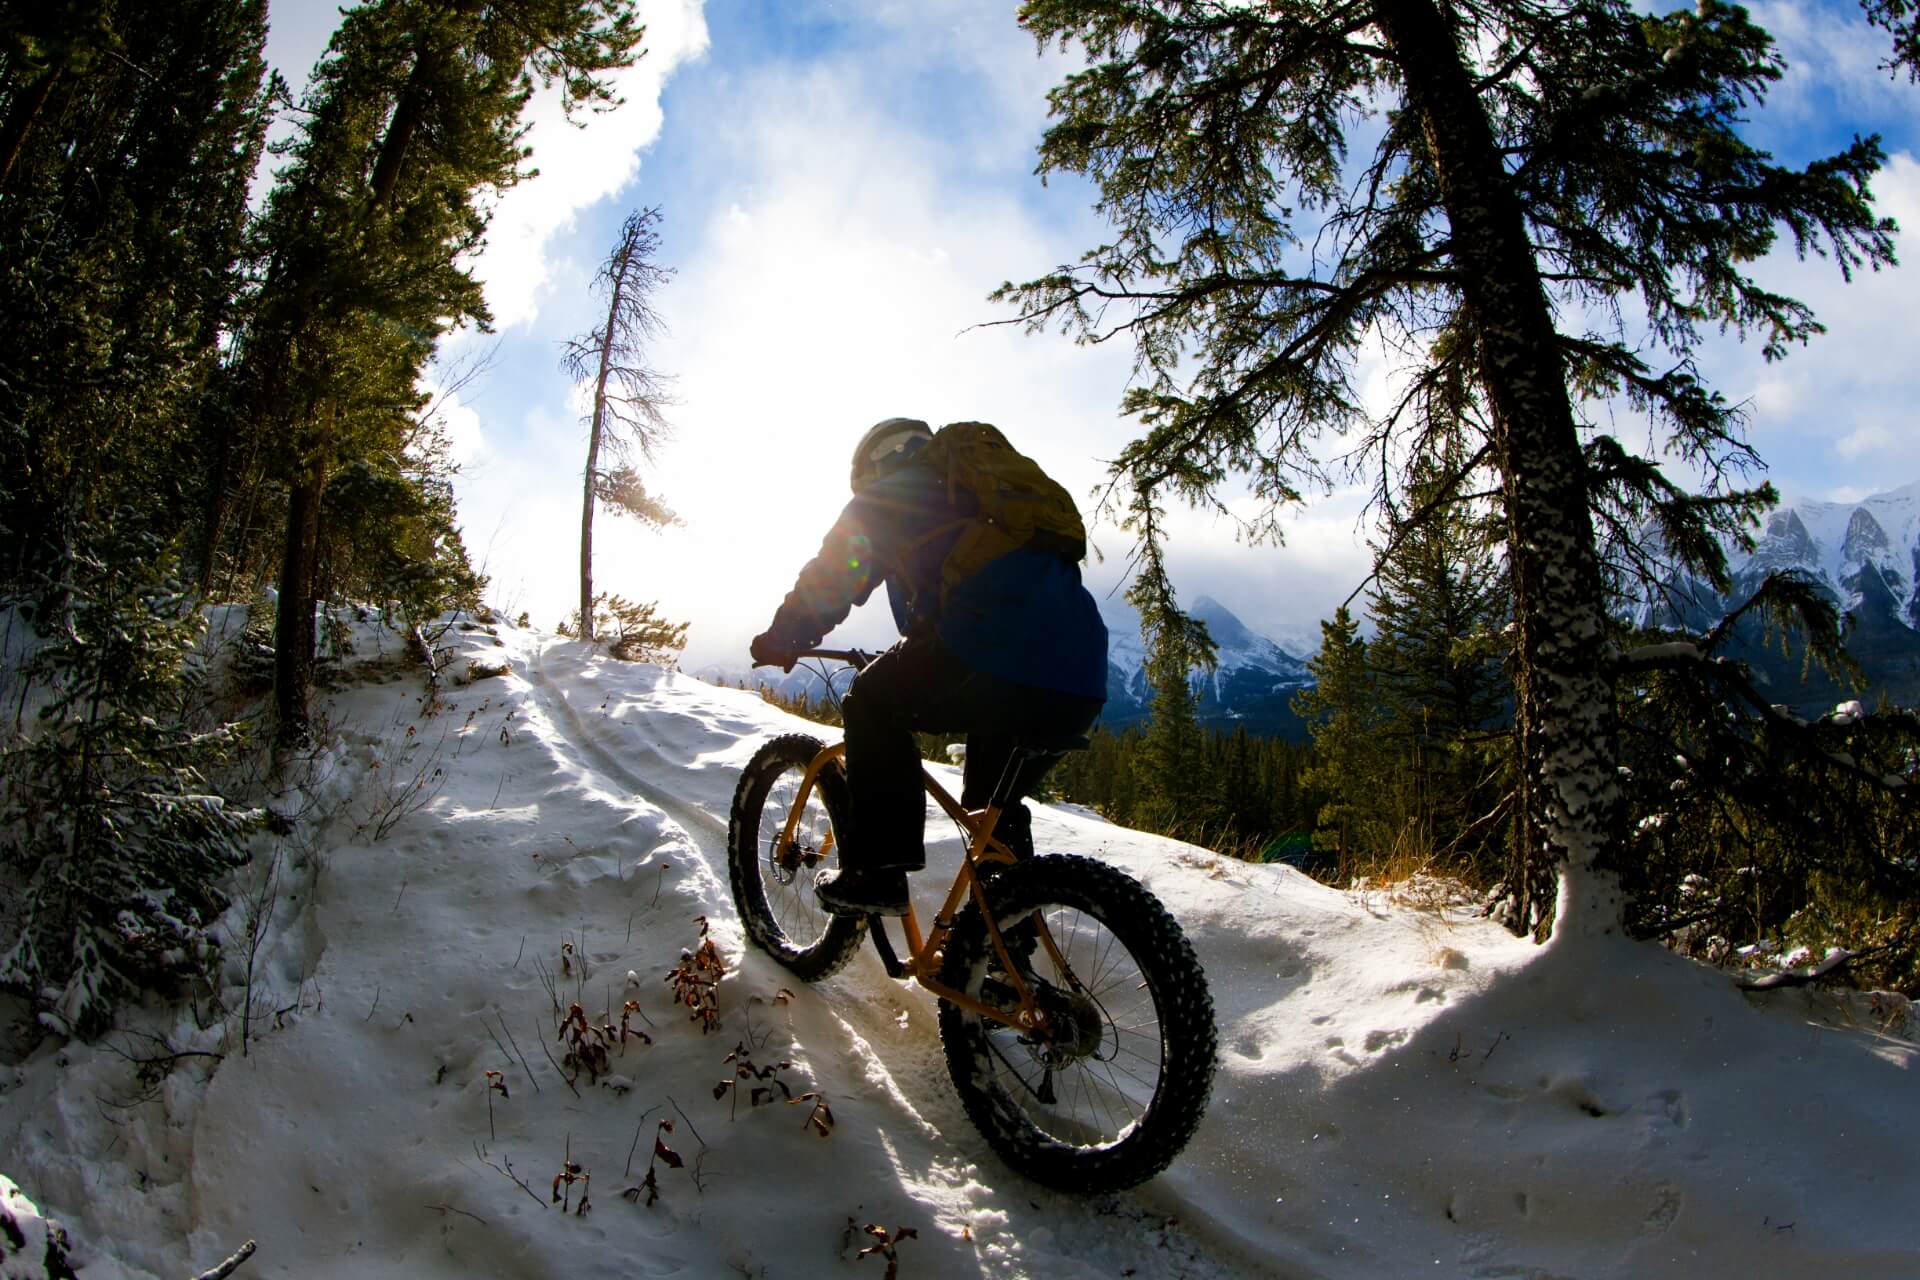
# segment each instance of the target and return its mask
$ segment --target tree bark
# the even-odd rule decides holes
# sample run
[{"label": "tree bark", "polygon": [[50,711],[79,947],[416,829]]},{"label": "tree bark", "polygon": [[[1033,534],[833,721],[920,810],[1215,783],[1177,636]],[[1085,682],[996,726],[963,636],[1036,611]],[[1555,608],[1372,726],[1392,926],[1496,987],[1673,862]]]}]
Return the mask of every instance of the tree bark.
[{"label": "tree bark", "polygon": [[370,181],[373,208],[392,206],[412,140],[424,117],[429,82],[437,73],[441,58],[429,51],[418,57],[401,94],[381,145]]},{"label": "tree bark", "polygon": [[1375,13],[1405,79],[1407,102],[1420,119],[1438,179],[1464,298],[1479,329],[1481,381],[1494,421],[1493,450],[1502,478],[1518,640],[1521,732],[1527,772],[1528,817],[1561,873],[1554,934],[1569,938],[1621,932],[1623,893],[1606,860],[1617,838],[1623,799],[1614,772],[1617,725],[1606,661],[1607,619],[1588,502],[1585,467],[1554,324],[1521,209],[1453,23],[1434,0],[1376,0]]},{"label": "tree bark", "polygon": [[12,170],[66,65],[64,58],[47,67],[37,80],[22,93],[0,127],[0,190],[5,190]]},{"label": "tree bark", "polygon": [[603,425],[616,329],[632,246],[630,240],[622,246],[612,276],[611,296],[601,342],[585,470],[580,551],[580,639],[591,642],[594,638],[592,574],[592,526],[596,498],[595,483],[603,437]]},{"label": "tree bark", "polygon": [[310,729],[310,702],[315,654],[314,597],[313,586],[320,511],[326,477],[324,465],[315,460],[298,467],[289,495],[288,516],[279,587],[275,637],[275,677],[276,739],[283,749],[307,740]]}]

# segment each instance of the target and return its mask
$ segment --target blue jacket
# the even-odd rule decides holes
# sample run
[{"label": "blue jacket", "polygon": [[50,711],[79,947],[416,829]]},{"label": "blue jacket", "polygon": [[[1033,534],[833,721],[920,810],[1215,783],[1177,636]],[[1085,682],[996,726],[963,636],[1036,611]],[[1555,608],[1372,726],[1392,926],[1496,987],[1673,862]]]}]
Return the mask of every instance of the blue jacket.
[{"label": "blue jacket", "polygon": [[813,647],[884,581],[896,625],[904,637],[932,633],[970,668],[1012,682],[1105,700],[1108,635],[1094,601],[1081,582],[1078,565],[1051,551],[1023,548],[998,558],[952,588],[943,607],[940,597],[941,567],[965,520],[978,510],[971,494],[959,493],[950,501],[945,479],[933,468],[909,459],[864,487],[846,506],[778,610],[768,632],[793,650]]}]

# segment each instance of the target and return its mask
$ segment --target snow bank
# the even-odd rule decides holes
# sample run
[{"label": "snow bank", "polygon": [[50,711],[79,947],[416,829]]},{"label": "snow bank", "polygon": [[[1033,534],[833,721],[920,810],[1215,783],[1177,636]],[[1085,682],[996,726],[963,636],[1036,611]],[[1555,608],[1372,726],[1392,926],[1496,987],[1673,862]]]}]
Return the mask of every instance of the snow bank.
[{"label": "snow bank", "polygon": [[[1131,1194],[1088,1200],[1039,1188],[1006,1171],[969,1126],[945,1078],[932,1000],[887,978],[869,952],[833,981],[809,988],[744,944],[725,879],[725,823],[735,775],[761,740],[803,726],[758,699],[530,632],[495,626],[448,632],[450,688],[430,715],[417,677],[340,690],[253,969],[253,1014],[241,1049],[242,970],[229,965],[226,1015],[197,1026],[191,1010],[137,1010],[127,1032],[92,1047],[48,1042],[0,1075],[0,1166],[71,1225],[84,1275],[180,1276],[259,1238],[245,1275],[368,1276],[881,1275],[865,1226],[915,1229],[898,1247],[901,1276],[1391,1276],[1909,1276],[1920,1272],[1911,1217],[1920,1115],[1913,1043],[1865,1004],[1810,990],[1743,996],[1723,976],[1645,945],[1603,941],[1541,951],[1451,906],[1330,890],[1283,866],[1249,866],[1060,807],[1036,814],[1039,846],[1109,859],[1145,881],[1187,927],[1213,984],[1223,1051],[1211,1109],[1192,1146],[1167,1174]],[[628,997],[642,1010],[601,1078],[564,1079],[558,1011],[575,1002],[613,1023]],[[719,1029],[709,1035],[671,1004],[667,973],[706,936],[724,960]],[[831,1110],[828,1136],[808,1122],[814,1106],[714,1094],[736,1051]],[[931,824],[933,868],[914,887],[930,907],[958,842]],[[551,1202],[569,1160],[583,1176]]]}]

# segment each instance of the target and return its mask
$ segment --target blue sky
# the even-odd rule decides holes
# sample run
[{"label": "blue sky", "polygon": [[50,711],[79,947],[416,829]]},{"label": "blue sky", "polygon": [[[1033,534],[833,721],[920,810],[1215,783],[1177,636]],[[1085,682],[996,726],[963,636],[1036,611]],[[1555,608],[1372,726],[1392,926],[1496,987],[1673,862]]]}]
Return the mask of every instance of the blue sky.
[{"label": "blue sky", "polygon": [[[496,337],[461,336],[447,345],[448,363],[492,346],[491,365],[447,407],[463,471],[456,485],[469,549],[493,579],[492,603],[550,626],[574,603],[583,406],[558,367],[558,342],[595,322],[588,281],[629,208],[662,206],[663,260],[680,273],[658,299],[671,329],[653,355],[676,380],[675,436],[646,478],[687,520],[661,534],[597,518],[596,584],[693,622],[687,665],[738,660],[845,499],[845,453],[867,424],[890,415],[994,421],[1078,493],[1093,489],[1132,429],[1114,410],[1130,373],[1130,352],[975,325],[1005,316],[984,299],[990,288],[1072,259],[1103,234],[1084,183],[1032,176],[1047,91],[1070,64],[1017,29],[1010,0],[643,0],[651,53],[622,84],[629,105],[577,132],[536,103],[535,178],[504,197],[480,269],[499,325]],[[1773,367],[1731,341],[1713,343],[1702,363],[1729,397],[1749,404],[1751,437],[1788,497],[1850,499],[1920,479],[1913,406],[1920,398],[1910,269],[1842,284],[1829,263],[1797,264],[1788,252],[1762,266],[1765,282],[1810,302],[1832,332]],[[1875,185],[1882,211],[1920,230],[1920,92],[1875,70],[1887,44],[1847,3],[1753,5],[1792,65],[1750,134],[1784,160],[1806,160],[1864,132],[1882,132],[1893,161]],[[1360,493],[1336,488],[1290,519],[1286,546],[1244,548],[1225,525],[1196,514],[1179,518],[1171,563],[1185,597],[1209,593],[1282,643],[1306,633],[1362,580],[1368,564]],[[323,47],[336,10],[326,2],[279,0],[268,54],[297,85]],[[1094,531],[1106,559],[1088,570],[1101,593],[1118,582],[1129,542],[1110,526]],[[878,643],[888,630],[870,606],[846,631]],[[1902,260],[1920,255],[1920,233],[1906,232]]]}]

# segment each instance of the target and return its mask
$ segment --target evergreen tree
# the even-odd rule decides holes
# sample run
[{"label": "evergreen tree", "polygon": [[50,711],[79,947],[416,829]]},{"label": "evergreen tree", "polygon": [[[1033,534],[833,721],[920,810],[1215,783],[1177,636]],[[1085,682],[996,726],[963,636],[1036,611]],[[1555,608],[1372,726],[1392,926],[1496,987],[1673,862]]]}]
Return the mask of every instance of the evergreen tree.
[{"label": "evergreen tree", "polygon": [[[1523,827],[1560,874],[1558,926],[1577,934],[1617,930],[1624,911],[1615,864],[1624,827],[1607,594],[1594,522],[1657,520],[1703,580],[1727,578],[1715,532],[1744,533],[1771,490],[1740,491],[1721,482],[1748,458],[1737,411],[1701,381],[1692,358],[1704,328],[1759,333],[1771,357],[1819,331],[1808,307],[1757,285],[1749,271],[1783,231],[1850,271],[1892,261],[1891,224],[1873,217],[1867,183],[1882,159],[1874,138],[1801,169],[1784,168],[1740,138],[1741,115],[1781,74],[1770,40],[1741,9],[1716,1],[1652,16],[1617,0],[1367,0],[1340,6],[1285,0],[1228,5],[1209,0],[1027,0],[1020,20],[1042,43],[1079,41],[1089,62],[1054,90],[1040,168],[1089,174],[1117,234],[1076,265],[1001,292],[1031,325],[1060,324],[1091,341],[1130,331],[1144,375],[1123,403],[1145,429],[1114,463],[1136,518],[1170,492],[1225,510],[1216,488],[1235,471],[1277,509],[1319,474],[1311,447],[1322,430],[1363,431],[1391,496],[1402,458],[1433,453],[1436,436],[1465,432],[1496,474],[1511,589]],[[1692,495],[1600,432],[1580,405],[1618,394],[1663,426],[1671,449],[1717,479],[1708,494]],[[1407,350],[1418,368],[1401,403],[1377,421],[1364,407],[1354,373],[1361,345],[1375,338]],[[1642,334],[1562,331],[1557,317],[1642,314]],[[1354,122],[1377,116],[1384,126],[1358,174],[1347,163]],[[1513,918],[1531,924],[1546,904],[1518,902]],[[1672,356],[1663,372],[1643,356],[1648,343]],[[1143,544],[1159,536],[1157,521],[1135,519]],[[1278,535],[1272,512],[1251,531]]]},{"label": "evergreen tree", "polygon": [[50,1027],[87,1037],[106,1027],[114,1006],[142,986],[163,986],[208,971],[218,952],[206,933],[227,905],[220,884],[245,857],[241,839],[260,813],[229,805],[216,790],[217,776],[239,742],[234,726],[207,722],[198,647],[206,622],[156,537],[125,529],[111,531],[59,568],[66,624],[33,653],[25,673],[48,692],[31,734],[11,735],[0,747],[0,861],[10,886],[8,947],[0,957],[0,985],[31,997]]},{"label": "evergreen tree", "polygon": [[1304,781],[1328,795],[1316,814],[1315,846],[1336,851],[1344,863],[1358,852],[1380,857],[1392,852],[1410,816],[1396,783],[1405,773],[1384,731],[1390,718],[1369,659],[1369,646],[1347,608],[1342,605],[1332,620],[1322,621],[1322,647],[1308,663],[1316,684],[1296,696],[1292,706],[1310,728],[1316,762],[1305,772]]},{"label": "evergreen tree", "polygon": [[260,296],[238,346],[236,426],[257,438],[287,496],[280,564],[275,693],[281,739],[305,735],[313,663],[317,559],[327,484],[344,467],[360,462],[394,471],[419,398],[415,381],[442,333],[460,322],[489,322],[479,284],[463,264],[479,246],[487,218],[482,198],[523,178],[520,115],[537,84],[560,83],[568,108],[610,101],[603,73],[632,62],[641,33],[629,0],[525,0],[493,5],[375,0],[347,12],[314,76],[289,164],[279,173],[260,226],[265,260]]},{"label": "evergreen tree", "polygon": [[1862,0],[1869,20],[1888,31],[1893,39],[1893,52],[1885,67],[1896,75],[1903,66],[1911,80],[1920,81],[1920,5],[1911,0]]},{"label": "evergreen tree", "polygon": [[1194,670],[1211,671],[1216,650],[1204,623],[1182,614],[1158,558],[1146,562],[1127,595],[1139,614],[1147,653],[1146,672],[1152,692],[1149,723],[1137,761],[1137,793],[1132,818],[1149,829],[1168,831],[1183,823],[1197,829],[1210,817],[1204,781],[1202,741],[1196,715],[1197,701],[1191,678]]},{"label": "evergreen tree", "polygon": [[186,0],[166,6],[99,0],[9,11],[0,21],[0,157],[0,311],[8,317],[9,341],[0,348],[0,478],[8,554],[0,574],[9,584],[35,580],[86,551],[77,542],[109,518],[126,534],[128,522],[175,538],[191,519],[190,501],[200,469],[197,419],[237,290],[248,182],[259,157],[271,100],[264,62],[265,7],[261,0]]},{"label": "evergreen tree", "polygon": [[[587,417],[588,447],[584,473],[580,551],[580,639],[595,639],[592,579],[592,534],[594,509],[601,504],[655,526],[678,522],[676,516],[655,496],[649,494],[632,465],[634,453],[649,460],[668,429],[661,411],[668,398],[662,376],[645,362],[645,348],[663,328],[651,298],[673,273],[657,263],[659,211],[657,207],[630,213],[622,225],[620,239],[594,279],[609,300],[603,322],[588,334],[567,341],[562,365],[575,380],[593,379],[593,397]],[[615,464],[611,469],[603,464],[603,454]]]},{"label": "evergreen tree", "polygon": [[1394,526],[1390,541],[1376,556],[1376,584],[1367,605],[1377,633],[1368,653],[1390,720],[1385,732],[1406,765],[1417,812],[1431,849],[1452,853],[1455,866],[1471,869],[1501,831],[1490,821],[1476,821],[1493,812],[1503,789],[1498,784],[1506,756],[1507,734],[1500,732],[1510,693],[1502,667],[1509,602],[1494,523],[1464,492],[1461,459],[1444,455],[1414,461],[1408,493],[1416,508]]}]

